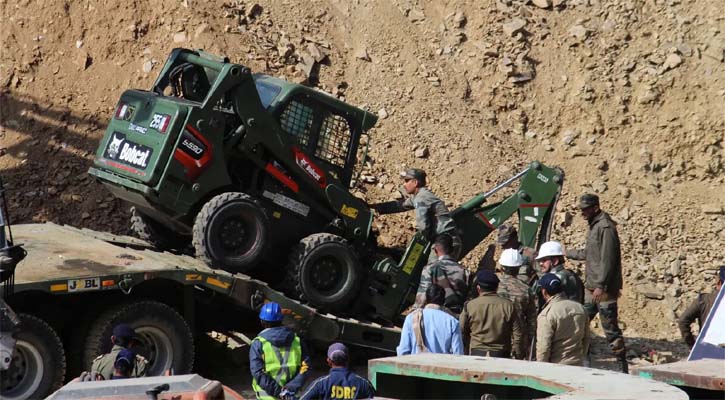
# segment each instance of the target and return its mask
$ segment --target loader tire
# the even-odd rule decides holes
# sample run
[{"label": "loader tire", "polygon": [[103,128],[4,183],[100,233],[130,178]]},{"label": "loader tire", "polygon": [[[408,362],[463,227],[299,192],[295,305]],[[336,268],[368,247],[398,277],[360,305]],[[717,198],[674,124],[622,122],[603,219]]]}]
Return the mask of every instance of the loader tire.
[{"label": "loader tire", "polygon": [[168,305],[155,301],[147,300],[124,304],[99,315],[91,325],[83,353],[83,367],[85,371],[90,371],[94,359],[100,355],[110,352],[113,346],[111,339],[113,328],[116,324],[125,323],[134,328],[136,336],[136,343],[132,349],[148,361],[146,376],[159,376],[170,370],[176,375],[186,374],[192,371],[195,351],[193,335],[189,326],[182,316]]},{"label": "loader tire", "polygon": [[247,194],[236,192],[230,192],[215,196],[205,204],[197,216],[193,230],[193,242],[197,257],[213,268],[219,268],[232,272],[247,272],[259,264],[264,254],[268,239],[268,222],[262,209]]},{"label": "loader tire", "polygon": [[19,330],[15,336],[17,340],[12,362],[8,370],[0,372],[0,393],[3,400],[17,400],[45,398],[63,385],[66,369],[66,362],[64,349],[61,341],[51,326],[39,318],[25,314],[18,314],[21,322]]},{"label": "loader tire", "polygon": [[144,214],[135,207],[131,207],[131,230],[135,236],[147,242],[156,248],[162,250],[183,250],[188,244],[188,240],[181,235],[174,232],[170,229],[148,216]]},{"label": "loader tire", "polygon": [[321,233],[311,235],[301,240],[290,255],[290,262],[287,272],[288,281],[295,294],[300,300],[305,301],[323,312],[337,312],[345,310],[359,294],[359,290],[362,279],[362,269],[359,261],[354,251],[342,237],[328,233]]}]

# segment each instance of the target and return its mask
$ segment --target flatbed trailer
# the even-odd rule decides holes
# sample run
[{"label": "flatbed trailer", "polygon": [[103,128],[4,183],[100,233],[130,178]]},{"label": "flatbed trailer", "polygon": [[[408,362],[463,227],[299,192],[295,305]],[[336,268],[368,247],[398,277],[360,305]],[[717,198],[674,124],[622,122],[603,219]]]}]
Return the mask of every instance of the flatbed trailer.
[{"label": "flatbed trailer", "polygon": [[[60,379],[67,380],[88,369],[94,357],[110,350],[111,326],[122,321],[131,324],[136,330],[141,343],[140,352],[150,360],[150,373],[159,374],[167,370],[180,374],[192,372],[194,359],[194,337],[213,330],[224,331],[244,330],[258,325],[256,312],[266,300],[282,304],[286,324],[292,327],[308,341],[330,342],[335,341],[391,352],[399,342],[399,329],[318,312],[314,309],[286,296],[266,283],[248,276],[212,269],[193,257],[158,251],[136,238],[47,223],[13,226],[15,242],[22,245],[29,255],[17,266],[12,292],[5,298],[16,313],[39,319],[49,327],[57,340],[48,339],[40,348],[33,349],[33,340],[19,338],[17,356],[27,358],[13,364],[25,367],[25,371],[11,371],[3,375],[3,398],[36,398],[50,394],[42,388],[50,381],[50,386],[57,385],[58,376],[33,376],[33,372],[47,375],[60,369],[67,372]],[[9,289],[2,287],[3,295]]]}]

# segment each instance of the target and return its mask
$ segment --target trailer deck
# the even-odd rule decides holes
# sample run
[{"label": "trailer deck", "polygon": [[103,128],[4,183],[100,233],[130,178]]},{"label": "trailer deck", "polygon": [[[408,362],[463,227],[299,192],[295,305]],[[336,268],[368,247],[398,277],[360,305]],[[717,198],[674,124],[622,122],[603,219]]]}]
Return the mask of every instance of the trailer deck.
[{"label": "trailer deck", "polygon": [[393,352],[399,341],[399,329],[318,312],[312,308],[288,297],[283,293],[272,288],[266,283],[243,274],[233,274],[220,270],[212,269],[193,257],[154,250],[147,243],[135,238],[50,223],[18,225],[13,230],[15,242],[24,246],[28,253],[27,258],[16,269],[14,292],[39,291],[55,295],[66,295],[95,291],[119,291],[128,294],[139,284],[156,279],[172,280],[183,285],[207,289],[222,295],[243,309],[257,311],[265,301],[275,301],[282,305],[285,316],[285,322],[309,339],[328,342],[337,341]]}]

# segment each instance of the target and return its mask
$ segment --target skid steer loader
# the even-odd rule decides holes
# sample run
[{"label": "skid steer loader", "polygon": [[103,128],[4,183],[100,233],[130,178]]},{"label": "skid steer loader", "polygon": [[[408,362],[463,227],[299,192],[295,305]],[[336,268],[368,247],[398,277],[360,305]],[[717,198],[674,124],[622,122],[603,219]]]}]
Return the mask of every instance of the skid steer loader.
[{"label": "skid steer loader", "polygon": [[[316,90],[262,74],[253,74],[248,68],[201,51],[174,48],[150,91],[128,90],[123,93],[88,172],[120,198],[132,205],[131,227],[138,236],[161,248],[182,248],[192,243],[197,256],[215,268],[255,275],[280,266],[286,266],[275,275],[285,277],[290,294],[325,311],[350,311],[353,304],[359,305],[363,287],[373,289],[386,300],[372,307],[372,313],[390,318],[408,296],[403,287],[415,283],[430,247],[424,237],[416,236],[404,253],[378,247],[372,228],[372,214],[368,205],[348,191],[359,160],[361,136],[373,127],[378,117]],[[478,196],[454,212],[463,237],[465,255],[503,220],[480,224],[488,208],[482,205],[486,198]],[[561,183],[553,183],[556,171],[538,164],[528,169],[551,181],[520,196],[519,203],[509,201],[501,205],[513,215],[520,203],[539,196],[553,204]],[[543,206],[537,224],[550,210]]]},{"label": "skid steer loader", "polygon": [[[308,242],[335,246],[342,242],[364,247],[371,244],[371,213],[366,204],[348,192],[359,156],[361,137],[378,121],[376,116],[317,90],[262,74],[252,74],[249,68],[201,51],[174,48],[150,90],[128,90],[123,93],[96,153],[95,161],[89,172],[115,195],[132,205],[131,227],[137,236],[165,249],[180,249],[192,243],[197,256],[212,266],[234,272],[250,273],[258,265],[284,265],[292,248],[307,236],[322,232],[334,234],[337,239],[317,238]],[[346,289],[359,288],[360,276],[356,271],[344,271]],[[357,293],[346,293],[327,300],[347,302]]]}]

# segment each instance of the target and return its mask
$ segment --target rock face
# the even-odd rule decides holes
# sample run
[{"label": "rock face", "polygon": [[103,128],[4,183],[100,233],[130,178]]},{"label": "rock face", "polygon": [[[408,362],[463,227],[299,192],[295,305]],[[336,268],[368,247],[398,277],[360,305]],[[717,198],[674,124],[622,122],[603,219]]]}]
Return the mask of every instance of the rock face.
[{"label": "rock face", "polygon": [[[725,168],[723,103],[725,75],[725,23],[722,19],[722,0],[679,1],[569,0],[426,2],[403,0],[388,2],[320,2],[313,7],[301,0],[249,2],[219,0],[153,3],[109,1],[93,2],[9,2],[0,33],[0,105],[0,167],[16,222],[50,221],[126,233],[129,210],[85,174],[120,93],[127,88],[149,88],[172,47],[202,48],[266,73],[309,85],[381,115],[378,126],[370,132],[370,149],[356,193],[373,202],[396,197],[399,171],[410,166],[428,170],[430,187],[453,207],[515,174],[533,160],[560,167],[567,173],[552,237],[571,247],[583,246],[587,228],[574,204],[583,192],[599,192],[603,208],[616,219],[622,241],[625,282],[620,312],[632,336],[671,339],[677,334],[671,320],[701,291],[710,291],[715,266],[724,262],[721,247],[725,237]],[[388,246],[403,244],[413,231],[411,214],[379,216],[373,223]],[[474,269],[483,250],[475,250],[463,263]]]}]

